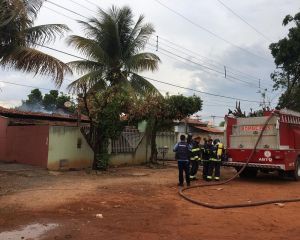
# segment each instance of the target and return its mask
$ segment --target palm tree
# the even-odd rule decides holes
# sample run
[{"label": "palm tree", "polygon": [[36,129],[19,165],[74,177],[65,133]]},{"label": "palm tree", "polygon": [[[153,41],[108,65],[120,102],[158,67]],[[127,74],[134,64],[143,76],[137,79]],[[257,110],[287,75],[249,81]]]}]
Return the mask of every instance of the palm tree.
[{"label": "palm tree", "polygon": [[118,8],[114,6],[106,12],[98,8],[98,16],[90,18],[87,22],[82,21],[78,21],[83,27],[87,37],[73,35],[69,37],[68,42],[71,45],[88,59],[69,62],[68,65],[79,73],[83,75],[68,86],[72,90],[79,90],[83,85],[91,88],[96,85],[104,87],[117,85],[121,83],[128,82],[132,88],[141,93],[152,90],[156,90],[154,86],[138,74],[140,71],[149,70],[153,71],[158,69],[159,57],[152,53],[146,52],[141,52],[144,48],[154,30],[153,26],[148,23],[143,25],[144,16],[140,15],[136,23],[133,19],[133,13],[129,7]]},{"label": "palm tree", "polygon": [[[139,16],[136,22],[133,20],[134,16],[130,8],[126,7],[118,8],[114,6],[106,12],[98,8],[98,14],[87,21],[78,21],[82,26],[86,35],[85,37],[75,35],[68,37],[68,43],[85,56],[86,60],[81,60],[69,62],[68,65],[82,76],[69,85],[69,89],[76,92],[83,92],[84,106],[91,120],[91,131],[94,135],[89,137],[95,141],[91,144],[94,150],[94,166],[103,160],[100,158],[106,154],[108,140],[117,130],[119,115],[124,108],[128,108],[125,102],[131,102],[123,95],[130,95],[142,97],[147,92],[158,92],[155,87],[138,73],[147,70],[153,71],[157,70],[160,59],[155,54],[143,51],[154,30],[153,26],[148,23],[143,23],[144,19],[143,15]],[[94,109],[94,114],[91,113],[90,109]],[[115,131],[109,131],[110,128]],[[105,120],[103,116],[107,116]]]},{"label": "palm tree", "polygon": [[57,35],[61,37],[63,33],[69,30],[67,26],[62,24],[51,24],[34,26],[34,22],[42,5],[43,1],[39,0],[0,0],[0,66],[7,68],[11,68],[21,70],[25,72],[32,72],[36,74],[48,75],[52,76],[57,86],[60,86],[62,82],[64,74],[72,72],[70,68],[63,62],[55,58],[36,49],[36,47],[52,42],[56,39]]}]

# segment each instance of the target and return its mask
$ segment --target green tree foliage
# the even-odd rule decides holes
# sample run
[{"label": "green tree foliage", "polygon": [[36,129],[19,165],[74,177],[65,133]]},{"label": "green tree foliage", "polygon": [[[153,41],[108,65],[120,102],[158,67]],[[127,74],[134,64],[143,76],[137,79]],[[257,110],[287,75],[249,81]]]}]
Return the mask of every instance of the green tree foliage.
[{"label": "green tree foliage", "polygon": [[53,42],[57,36],[62,36],[64,32],[69,30],[67,26],[62,24],[34,25],[38,13],[43,3],[43,0],[0,0],[0,66],[7,68],[11,68],[33,73],[52,76],[57,86],[60,86],[62,82],[64,74],[71,73],[71,69],[64,63],[54,57],[37,50],[36,47]]},{"label": "green tree foliage", "polygon": [[81,60],[68,63],[68,65],[82,76],[69,85],[69,89],[80,94],[82,98],[82,105],[86,114],[90,117],[91,123],[91,128],[94,135],[93,139],[97,139],[92,143],[90,143],[93,147],[95,155],[94,160],[94,167],[107,166],[106,160],[103,156],[107,156],[107,145],[108,139],[114,136],[120,131],[119,128],[120,114],[125,113],[127,103],[126,99],[131,98],[131,103],[137,98],[143,98],[144,93],[157,91],[154,86],[139,74],[139,72],[148,70],[153,71],[158,68],[159,58],[155,54],[143,51],[150,37],[154,31],[153,25],[144,22],[144,16],[140,16],[134,22],[134,15],[129,7],[118,8],[114,6],[107,11],[98,8],[98,14],[87,21],[79,21],[83,28],[86,37],[73,35],[68,39],[68,43],[81,53],[88,60]]},{"label": "green tree foliage", "polygon": [[[62,93],[61,92],[60,96],[57,90],[51,90],[43,96],[40,90],[38,89],[33,89],[26,100],[22,100],[22,105],[18,107],[17,108],[17,109],[25,111],[32,111],[36,112],[40,111],[41,112],[45,111],[49,112],[66,113],[74,113],[75,111],[75,103],[72,101],[70,96],[67,96]],[[72,106],[67,108],[64,104],[66,103],[64,102],[71,102]]]},{"label": "green tree foliage", "polygon": [[225,125],[225,121],[222,121],[219,123],[219,127],[224,127]]},{"label": "green tree foliage", "polygon": [[33,89],[29,95],[28,94],[28,99],[24,102],[27,104],[35,105],[37,104],[41,104],[43,100],[43,97],[41,91],[38,89]]},{"label": "green tree foliage", "polygon": [[57,108],[56,104],[57,106],[58,91],[56,90],[51,90],[49,93],[44,95],[43,102],[42,101],[44,108],[45,106],[45,110],[52,111],[56,109]]},{"label": "green tree foliage", "polygon": [[300,48],[300,12],[293,17],[289,15],[286,16],[283,21],[283,25],[286,26],[289,24],[292,24],[292,26],[289,30],[288,36],[280,40],[276,43],[273,43],[269,46],[274,59],[277,69],[271,76],[274,82],[274,90],[283,89],[284,91],[279,100],[278,108],[283,108],[285,107],[293,110],[300,111]]},{"label": "green tree foliage", "polygon": [[158,131],[165,131],[172,130],[174,126],[174,120],[181,120],[197,112],[202,110],[202,101],[200,97],[196,96],[186,97],[182,95],[176,95],[168,96],[164,97],[158,94],[147,94],[144,99],[139,100],[135,106],[131,111],[132,118],[140,120],[148,120],[147,128],[147,132],[149,139],[150,137],[151,149],[150,162],[156,163],[157,157],[156,136]]}]

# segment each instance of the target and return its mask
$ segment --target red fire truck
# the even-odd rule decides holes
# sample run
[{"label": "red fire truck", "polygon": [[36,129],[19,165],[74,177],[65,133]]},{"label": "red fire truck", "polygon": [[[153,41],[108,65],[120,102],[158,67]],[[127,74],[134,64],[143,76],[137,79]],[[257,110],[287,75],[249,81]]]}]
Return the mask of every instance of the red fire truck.
[{"label": "red fire truck", "polygon": [[253,156],[250,160],[244,171],[240,173],[240,177],[256,177],[258,170],[267,173],[273,171],[278,171],[281,176],[286,176],[291,177],[296,180],[300,180],[300,113],[291,110],[283,109],[284,110],[266,111],[262,117],[248,117],[244,118],[240,117],[236,117],[228,115],[225,119],[225,134],[224,143],[227,148],[228,161],[224,162],[223,165],[235,167],[239,171],[246,163],[255,146],[258,138],[268,118],[270,118],[268,123],[267,123]]}]

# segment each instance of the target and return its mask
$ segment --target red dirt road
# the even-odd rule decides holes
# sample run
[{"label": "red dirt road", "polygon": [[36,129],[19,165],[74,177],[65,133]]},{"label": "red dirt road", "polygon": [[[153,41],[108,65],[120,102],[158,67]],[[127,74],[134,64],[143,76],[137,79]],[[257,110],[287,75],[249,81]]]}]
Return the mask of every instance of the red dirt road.
[{"label": "red dirt road", "polygon": [[[42,170],[10,172],[0,171],[0,224],[0,232],[14,230],[26,225],[36,223],[46,224],[51,223],[59,224],[57,228],[47,232],[37,239],[154,239],[214,239],[218,240],[259,239],[300,239],[300,203],[288,203],[283,206],[269,205],[250,208],[243,208],[220,210],[213,210],[194,205],[180,198],[177,192],[177,168],[155,169],[150,169],[142,167],[112,169],[106,173],[95,175],[82,172],[68,172],[54,175]],[[200,200],[217,203],[234,203],[281,198],[300,197],[300,182],[282,180],[274,176],[261,176],[254,180],[244,180],[238,179],[227,185],[202,189],[192,189],[188,194]],[[223,176],[227,178],[233,175],[233,171],[229,169],[223,169]],[[103,218],[95,216],[101,213]]]}]

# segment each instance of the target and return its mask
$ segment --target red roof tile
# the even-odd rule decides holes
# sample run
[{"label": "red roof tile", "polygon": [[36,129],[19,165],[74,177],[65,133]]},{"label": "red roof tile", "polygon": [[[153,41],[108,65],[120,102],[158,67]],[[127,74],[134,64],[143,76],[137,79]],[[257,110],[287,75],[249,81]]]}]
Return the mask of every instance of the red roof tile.
[{"label": "red roof tile", "polygon": [[207,132],[214,133],[224,133],[224,131],[216,128],[206,127],[198,126],[194,126],[195,128],[200,129]]},{"label": "red roof tile", "polygon": [[[59,114],[55,113],[51,114],[49,113],[35,112],[27,112],[14,109],[10,109],[4,108],[0,106],[0,114],[1,116],[17,118],[21,118],[40,119],[53,120],[53,121],[57,120],[58,121],[77,121],[77,119],[78,119],[76,114]],[[89,122],[89,118],[87,116],[83,115],[81,115],[81,121],[88,122]]]},{"label": "red roof tile", "polygon": [[205,126],[208,124],[197,119],[188,118],[184,118],[186,119],[181,120],[181,122],[193,125],[205,125]]}]

